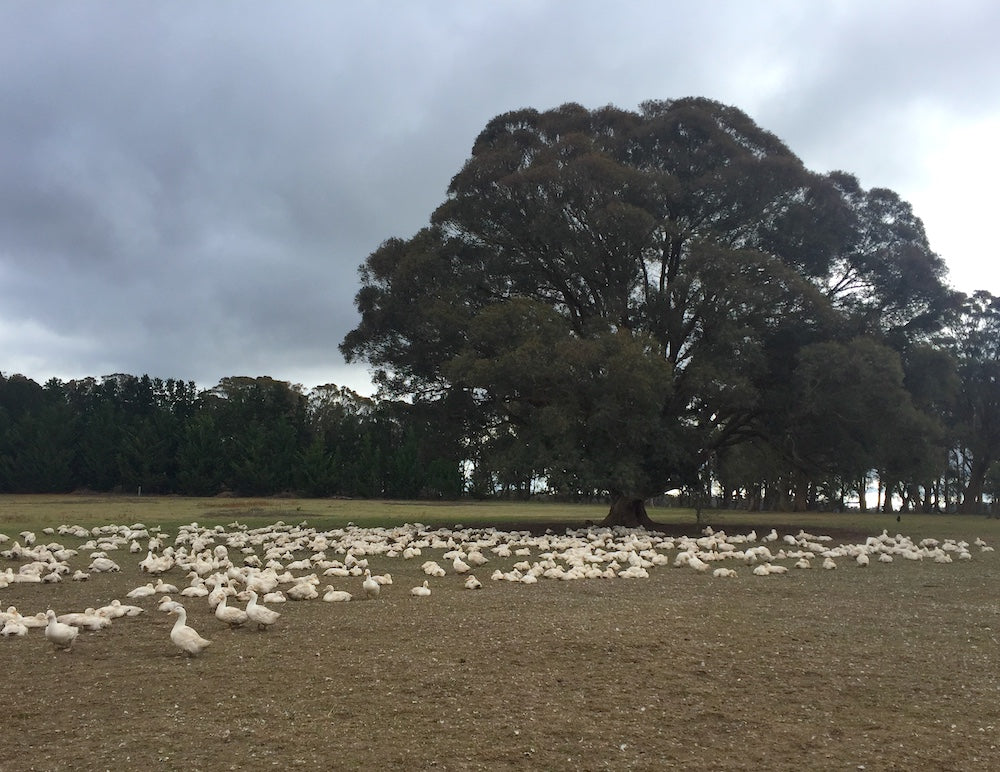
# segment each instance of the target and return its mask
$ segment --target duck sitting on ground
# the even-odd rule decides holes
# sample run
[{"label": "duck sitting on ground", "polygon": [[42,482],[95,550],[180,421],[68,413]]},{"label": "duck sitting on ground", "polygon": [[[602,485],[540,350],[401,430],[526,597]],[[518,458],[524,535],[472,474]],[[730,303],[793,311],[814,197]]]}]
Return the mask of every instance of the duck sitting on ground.
[{"label": "duck sitting on ground", "polygon": [[482,583],[473,575],[469,575],[465,581],[464,585],[466,589],[476,590],[482,588]]},{"label": "duck sitting on ground", "polygon": [[19,620],[17,619],[8,619],[4,624],[2,630],[0,630],[0,635],[6,638],[12,636],[22,637],[28,634],[28,627]]},{"label": "duck sitting on ground", "polygon": [[128,604],[122,604],[120,600],[114,599],[107,605],[97,609],[95,612],[110,619],[117,619],[126,616],[137,616],[144,613],[144,609],[139,606]]},{"label": "duck sitting on ground", "polygon": [[126,597],[130,599],[138,599],[150,596],[156,594],[153,583],[150,582],[145,585],[139,586],[126,593]]},{"label": "duck sitting on ground", "polygon": [[332,585],[327,585],[325,588],[325,593],[322,598],[323,601],[330,602],[346,602],[351,601],[353,597],[352,594],[346,591],[335,590]]},{"label": "duck sitting on ground", "polygon": [[73,612],[60,615],[57,616],[57,621],[75,627],[95,631],[100,630],[111,625],[112,621],[110,618],[97,614],[96,610],[92,608],[88,608],[83,612]]}]

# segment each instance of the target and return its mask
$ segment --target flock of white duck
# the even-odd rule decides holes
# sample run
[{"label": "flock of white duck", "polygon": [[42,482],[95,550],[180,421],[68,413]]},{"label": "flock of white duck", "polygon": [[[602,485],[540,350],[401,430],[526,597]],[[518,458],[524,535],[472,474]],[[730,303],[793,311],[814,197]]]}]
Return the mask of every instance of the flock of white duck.
[{"label": "flock of white duck", "polygon": [[[994,551],[981,538],[974,541],[924,539],[916,543],[902,534],[869,537],[862,543],[834,544],[832,538],[800,532],[779,537],[777,532],[728,535],[707,527],[699,537],[671,537],[642,530],[596,527],[542,535],[484,528],[431,529],[417,522],[393,528],[347,528],[319,531],[304,523],[290,525],[280,522],[256,529],[237,522],[205,528],[195,523],[180,527],[173,540],[158,527],[110,525],[88,529],[70,524],[42,530],[45,537],[64,536],[80,541],[73,549],[54,541],[42,544],[34,532],[23,531],[15,539],[0,533],[0,559],[12,564],[0,571],[0,589],[19,583],[56,584],[65,580],[86,581],[94,575],[121,570],[119,555],[140,556],[138,567],[156,579],[127,592],[128,604],[115,599],[103,607],[58,615],[51,608],[25,617],[13,605],[0,612],[0,637],[24,638],[31,628],[44,628],[44,636],[58,649],[71,650],[81,630],[98,631],[121,619],[144,614],[143,600],[158,597],[155,608],[178,617],[170,632],[170,641],[189,657],[199,655],[212,643],[187,624],[187,610],[178,597],[189,603],[206,602],[222,624],[234,628],[246,625],[263,631],[278,623],[282,614],[266,606],[292,600],[352,601],[356,595],[328,584],[320,591],[323,581],[351,582],[361,579],[359,595],[374,601],[392,581],[392,574],[372,575],[368,558],[415,560],[432,553],[441,557],[422,561],[422,572],[432,579],[458,575],[466,589],[477,590],[484,586],[473,572],[492,562],[512,565],[506,570],[494,568],[490,580],[532,585],[542,580],[646,578],[654,567],[672,566],[725,578],[736,578],[741,567],[756,576],[778,575],[819,565],[829,571],[845,563],[860,567],[903,560],[943,563],[973,559],[974,554]],[[414,598],[431,596],[430,578],[409,591]],[[163,579],[169,572],[185,578],[183,589]]]}]

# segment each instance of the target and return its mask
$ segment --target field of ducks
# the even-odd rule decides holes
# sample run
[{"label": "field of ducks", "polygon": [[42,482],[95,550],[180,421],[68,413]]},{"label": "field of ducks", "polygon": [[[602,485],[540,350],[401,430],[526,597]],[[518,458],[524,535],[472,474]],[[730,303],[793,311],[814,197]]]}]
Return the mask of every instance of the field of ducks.
[{"label": "field of ducks", "polygon": [[24,768],[158,765],[162,768],[220,769],[332,763],[453,769],[656,769],[666,764],[701,763],[716,768],[867,765],[867,769],[984,763],[997,755],[996,583],[998,568],[993,546],[983,539],[912,538],[887,531],[849,541],[803,530],[729,533],[708,528],[688,536],[596,527],[543,533],[476,527],[437,528],[411,523],[389,528],[345,527],[320,531],[305,522],[250,525],[236,521],[223,525],[186,524],[171,530],[137,523],[86,527],[72,524],[0,535],[0,653],[14,700],[8,723]]}]

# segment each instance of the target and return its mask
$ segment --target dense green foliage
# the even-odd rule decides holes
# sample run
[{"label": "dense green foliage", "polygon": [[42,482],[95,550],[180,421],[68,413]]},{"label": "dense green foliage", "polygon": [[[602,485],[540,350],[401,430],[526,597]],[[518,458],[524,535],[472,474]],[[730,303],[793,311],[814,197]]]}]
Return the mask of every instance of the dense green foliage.
[{"label": "dense green foliage", "polygon": [[[893,191],[864,189],[848,173],[811,173],[785,145],[737,109],[702,99],[644,103],[637,113],[608,106],[592,112],[572,103],[544,113],[527,109],[498,116],[486,126],[427,227],[408,240],[389,239],[361,266],[360,323],[340,346],[346,358],[369,361],[384,395],[407,398],[461,425],[478,486],[489,491],[543,481],[549,490],[569,496],[606,494],[631,503],[614,522],[644,521],[641,501],[674,487],[794,508],[839,505],[876,475],[888,490],[922,506],[942,506],[947,449],[957,461],[954,478],[969,484],[993,449],[956,432],[952,375],[970,376],[970,367],[955,369],[954,348],[935,348],[934,339],[959,312],[960,296],[944,284],[945,265],[929,247],[921,222]],[[946,349],[937,392],[921,381],[920,362]]]},{"label": "dense green foliage", "polygon": [[268,378],[225,378],[214,389],[198,392],[190,382],[121,375],[63,383],[54,379],[42,386],[24,376],[0,377],[0,493],[61,492],[82,489],[160,494],[213,495],[226,491],[248,495],[267,495],[292,491],[312,496],[420,498],[458,497],[464,488],[459,458],[442,455],[432,433],[421,429],[420,420],[399,403],[378,404],[337,386],[322,386],[306,394],[298,387]]}]

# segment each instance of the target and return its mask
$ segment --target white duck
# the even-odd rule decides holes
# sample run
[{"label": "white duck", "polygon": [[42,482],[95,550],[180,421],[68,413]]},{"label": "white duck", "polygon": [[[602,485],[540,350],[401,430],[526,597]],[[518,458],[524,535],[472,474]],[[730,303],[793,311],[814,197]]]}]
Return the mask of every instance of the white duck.
[{"label": "white duck", "polygon": [[209,591],[204,581],[200,576],[196,575],[192,579],[191,584],[180,591],[180,594],[185,597],[204,597],[209,595]]},{"label": "white duck", "polygon": [[237,607],[231,607],[227,605],[227,596],[224,595],[215,609],[215,615],[217,619],[227,624],[232,628],[238,627],[247,622],[248,618],[246,611]]},{"label": "white duck", "polygon": [[466,589],[474,590],[483,588],[481,582],[473,575],[469,575],[465,581],[464,585]]},{"label": "white duck", "polygon": [[381,585],[372,578],[370,570],[366,568],[364,572],[365,576],[365,580],[363,582],[363,589],[368,599],[376,599],[379,597]]},{"label": "white duck", "polygon": [[221,579],[217,579],[213,582],[206,582],[213,584],[214,588],[207,596],[208,602],[210,606],[213,610],[217,607],[223,598],[231,594],[235,594],[235,591],[226,582]]},{"label": "white duck", "polygon": [[326,591],[322,598],[323,601],[330,602],[347,602],[353,599],[352,594],[346,591],[335,590],[332,585],[327,585],[325,588]]},{"label": "white duck", "polygon": [[429,582],[425,579],[421,586],[412,587],[410,591],[411,595],[418,597],[426,597],[430,595],[431,591],[429,588]]},{"label": "white duck", "polygon": [[471,550],[466,556],[466,562],[472,566],[479,567],[490,561],[478,550]]},{"label": "white duck", "polygon": [[75,627],[95,631],[100,630],[111,625],[113,621],[109,618],[98,614],[94,608],[89,608],[82,612],[71,612],[57,616],[57,621]]},{"label": "white duck", "polygon": [[106,557],[96,557],[88,567],[90,572],[96,573],[109,572],[116,572],[120,571],[120,566],[114,561]]},{"label": "white duck", "polygon": [[43,628],[47,626],[47,615],[43,612],[38,612],[37,614],[28,616],[27,617],[21,616],[18,620],[28,628]]},{"label": "white duck", "polygon": [[28,627],[19,620],[17,619],[8,619],[5,623],[0,633],[4,638],[12,636],[22,637],[28,634]]},{"label": "white duck", "polygon": [[177,586],[163,581],[162,578],[158,578],[154,586],[154,590],[156,594],[163,593],[178,593],[179,591]]},{"label": "white duck", "polygon": [[319,594],[314,585],[307,581],[303,581],[294,585],[287,590],[287,597],[293,600],[306,600],[315,599]]},{"label": "white duck", "polygon": [[70,650],[79,632],[78,628],[58,621],[55,612],[50,608],[46,613],[47,624],[45,630],[45,637],[50,641],[58,648]]},{"label": "white duck", "polygon": [[119,600],[116,599],[111,601],[110,606],[116,609],[116,614],[120,614],[129,617],[133,617],[141,615],[144,611],[143,607],[127,604],[121,604]]},{"label": "white duck", "polygon": [[186,624],[186,610],[181,604],[177,603],[170,609],[168,613],[177,614],[178,618],[170,632],[170,640],[190,657],[197,656],[213,642],[203,638],[191,627]]},{"label": "white duck", "polygon": [[249,599],[246,609],[246,613],[249,620],[257,624],[258,630],[264,630],[271,625],[275,624],[281,615],[280,613],[262,606],[257,603],[257,593],[251,589],[249,592]]},{"label": "white duck", "polygon": [[153,583],[149,583],[135,588],[126,593],[126,597],[132,599],[138,599],[150,596],[156,594]]}]

